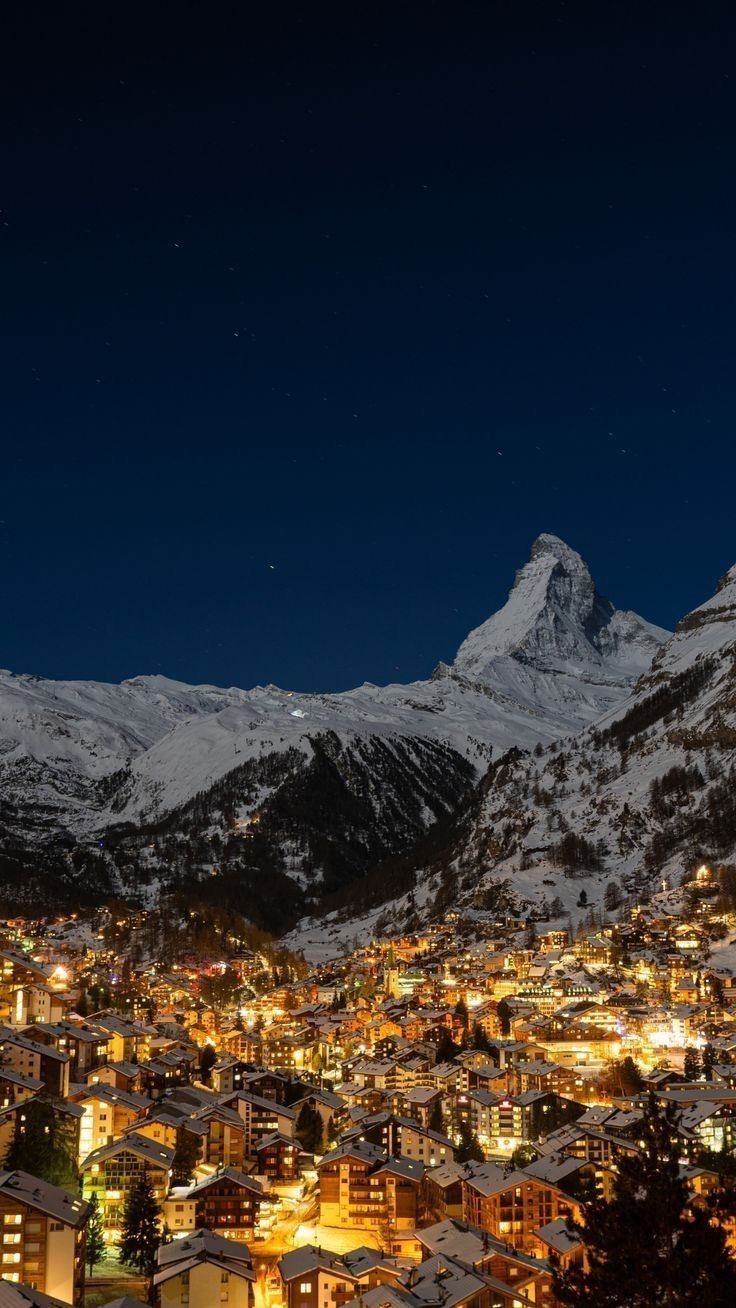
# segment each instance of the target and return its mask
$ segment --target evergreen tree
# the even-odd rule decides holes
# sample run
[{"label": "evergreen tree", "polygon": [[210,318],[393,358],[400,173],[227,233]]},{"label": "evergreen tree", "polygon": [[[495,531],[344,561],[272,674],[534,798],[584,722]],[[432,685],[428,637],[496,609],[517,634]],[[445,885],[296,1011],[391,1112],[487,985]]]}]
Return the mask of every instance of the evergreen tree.
[{"label": "evergreen tree", "polygon": [[500,1025],[501,1036],[509,1036],[511,1027],[511,1018],[513,1014],[513,1009],[506,999],[502,997],[497,1004],[497,1013]]},{"label": "evergreen tree", "polygon": [[624,1059],[611,1061],[603,1081],[603,1086],[610,1096],[631,1096],[641,1091],[643,1086],[643,1080],[640,1068],[631,1056],[627,1055]]},{"label": "evergreen tree", "polygon": [[468,1029],[469,1019],[467,1004],[461,997],[455,1007],[455,1014],[460,1020],[465,1031]]},{"label": "evergreen tree", "polygon": [[96,1192],[93,1192],[90,1199],[90,1213],[87,1225],[86,1238],[86,1260],[91,1277],[95,1267],[103,1258],[105,1251],[105,1245],[102,1213],[100,1209]]},{"label": "evergreen tree", "polygon": [[476,1021],[473,1025],[472,1031],[471,1042],[472,1048],[479,1051],[489,1053],[491,1048],[490,1043],[480,1023]]},{"label": "evergreen tree", "polygon": [[306,1153],[321,1154],[323,1149],[324,1132],[322,1119],[320,1114],[309,1102],[305,1102],[300,1110],[295,1129],[296,1137]]},{"label": "evergreen tree", "polygon": [[683,1076],[686,1081],[694,1081],[699,1079],[701,1068],[700,1056],[696,1047],[688,1046],[685,1050],[683,1070]]},{"label": "evergreen tree", "polygon": [[456,1153],[456,1162],[461,1163],[472,1161],[485,1162],[485,1156],[476,1134],[471,1129],[467,1123],[463,1123],[460,1127],[459,1134],[459,1143]]},{"label": "evergreen tree", "polygon": [[119,1248],[120,1260],[123,1265],[135,1268],[141,1275],[152,1276],[160,1240],[161,1214],[147,1169],[138,1179],[129,1192],[125,1203]]},{"label": "evergreen tree", "polygon": [[706,1043],[702,1050],[702,1073],[706,1081],[711,1081],[713,1076],[713,1066],[718,1060],[716,1052],[712,1044]]},{"label": "evergreen tree", "polygon": [[612,881],[606,884],[604,895],[604,907],[609,912],[613,912],[621,906],[622,902],[622,895],[620,886],[617,881]]},{"label": "evergreen tree", "polygon": [[736,1262],[729,1256],[724,1229],[711,1223],[710,1212],[692,1202],[685,1182],[679,1174],[680,1153],[672,1113],[664,1114],[651,1107],[642,1126],[643,1148],[634,1155],[621,1154],[610,1200],[597,1198],[583,1205],[583,1221],[568,1224],[586,1247],[587,1271],[580,1264],[554,1268],[554,1291],[560,1303],[568,1308],[704,1308],[730,1308],[736,1300]]},{"label": "evergreen tree", "polygon": [[453,1040],[448,1030],[444,1027],[438,1041],[436,1051],[436,1064],[440,1064],[451,1061],[455,1058],[460,1051],[460,1047]]},{"label": "evergreen tree", "polygon": [[521,1144],[514,1149],[511,1155],[511,1163],[515,1169],[522,1169],[526,1167],[537,1159],[538,1155],[535,1149],[529,1144]]},{"label": "evergreen tree", "polygon": [[77,1192],[78,1186],[78,1171],[73,1149],[60,1117],[52,1100],[42,1097],[30,1100],[16,1116],[16,1135],[8,1151],[5,1163],[6,1170],[23,1170],[38,1178],[60,1187]]},{"label": "evergreen tree", "polygon": [[185,1186],[191,1184],[200,1154],[200,1146],[196,1136],[182,1124],[177,1129],[177,1133],[174,1157],[172,1165],[171,1184],[177,1186]]},{"label": "evergreen tree", "polygon": [[442,1102],[439,1097],[433,1104],[429,1116],[428,1123],[429,1129],[445,1134],[445,1125],[442,1107]]},{"label": "evergreen tree", "polygon": [[211,1069],[217,1061],[217,1054],[215,1048],[208,1043],[203,1048],[200,1059],[200,1078],[204,1084],[209,1084]]}]

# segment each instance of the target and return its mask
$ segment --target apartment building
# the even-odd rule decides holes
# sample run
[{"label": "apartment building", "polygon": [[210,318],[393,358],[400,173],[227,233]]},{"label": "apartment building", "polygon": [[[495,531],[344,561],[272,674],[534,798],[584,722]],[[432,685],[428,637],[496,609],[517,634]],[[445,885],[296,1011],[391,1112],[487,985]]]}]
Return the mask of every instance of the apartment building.
[{"label": "apartment building", "polygon": [[225,1237],[238,1240],[251,1240],[258,1225],[264,1192],[261,1182],[233,1168],[225,1168],[189,1187],[176,1187],[164,1205],[165,1219],[174,1236],[201,1228],[205,1228]]},{"label": "apartment building", "polygon": [[389,1232],[411,1229],[416,1225],[419,1213],[419,1201],[424,1165],[418,1160],[388,1157],[379,1147],[362,1142],[343,1144],[325,1156],[318,1165],[321,1224],[332,1226],[384,1228]]},{"label": "apartment building", "polygon": [[93,1152],[82,1163],[80,1169],[85,1196],[96,1192],[105,1230],[111,1233],[119,1231],[126,1198],[140,1176],[148,1172],[158,1203],[162,1203],[168,1191],[175,1150],[157,1143],[138,1133],[131,1133],[123,1138]]},{"label": "apartment building", "polygon": [[225,1304],[230,1308],[253,1308],[255,1276],[248,1248],[245,1244],[221,1237],[208,1230],[197,1230],[190,1236],[159,1247],[154,1283],[160,1308],[214,1308]]},{"label": "apartment building", "polygon": [[84,1266],[89,1205],[77,1196],[21,1171],[0,1172],[0,1227],[2,1232],[0,1278],[18,1284],[26,1284],[42,1292],[59,1298],[76,1308],[83,1303]]}]

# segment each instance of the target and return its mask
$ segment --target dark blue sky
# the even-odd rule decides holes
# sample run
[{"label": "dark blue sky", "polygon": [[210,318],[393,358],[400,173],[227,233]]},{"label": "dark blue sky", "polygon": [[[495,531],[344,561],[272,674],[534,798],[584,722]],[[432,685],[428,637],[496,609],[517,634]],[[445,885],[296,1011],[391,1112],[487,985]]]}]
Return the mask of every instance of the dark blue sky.
[{"label": "dark blue sky", "polygon": [[704,597],[736,556],[734,408],[734,11],[729,5],[502,3],[362,3],[185,7],[10,4],[2,41],[2,112],[6,141],[1,181],[3,473],[0,492],[2,666],[54,676],[117,679],[147,671],[221,684],[266,682],[320,689],[424,675],[502,601],[537,532],[555,531],[586,556],[604,594],[666,626]]}]

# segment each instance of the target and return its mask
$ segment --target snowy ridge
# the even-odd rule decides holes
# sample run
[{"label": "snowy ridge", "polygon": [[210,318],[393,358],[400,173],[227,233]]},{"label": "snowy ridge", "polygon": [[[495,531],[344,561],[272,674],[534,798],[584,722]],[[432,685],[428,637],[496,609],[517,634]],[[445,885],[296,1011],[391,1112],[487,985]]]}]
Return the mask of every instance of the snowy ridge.
[{"label": "snowy ridge", "polygon": [[452,666],[457,673],[495,684],[507,658],[533,666],[536,670],[576,677],[593,683],[629,686],[648,668],[655,654],[670,633],[639,618],[636,614],[618,611],[597,592],[592,576],[580,555],[556,537],[545,533],[535,540],[528,563],[521,569],[506,604],[464,640]]},{"label": "snowy ridge", "polygon": [[[400,925],[405,912],[431,916],[436,895],[442,890],[470,911],[481,909],[496,885],[507,880],[521,905],[558,924],[603,907],[604,887],[615,880],[623,892],[678,886],[681,875],[701,861],[714,865],[736,861],[736,570],[733,566],[719,584],[713,596],[685,617],[627,698],[575,737],[524,755],[487,778],[482,796],[469,804],[466,824],[441,877],[420,875],[413,894],[389,906],[390,917]],[[380,909],[360,921],[303,923],[300,932],[308,953],[315,958],[337,953],[344,942],[371,931]]]},{"label": "snowy ridge", "polygon": [[458,814],[489,765],[512,749],[530,751],[574,735],[618,711],[641,674],[646,672],[666,633],[600,598],[583,559],[554,536],[539,537],[502,610],[468,637],[451,666],[441,663],[428,681],[380,687],[369,683],[340,694],[302,694],[269,685],[246,690],[187,685],[161,677],[136,677],[117,686],[90,682],[57,682],[0,672],[0,839],[7,850],[43,850],[47,866],[58,867],[69,900],[88,860],[63,854],[74,847],[91,851],[103,835],[105,852],[93,876],[107,882],[107,893],[144,893],[145,887],[210,886],[220,902],[245,903],[257,923],[278,931],[307,911],[354,900],[354,882],[366,882],[361,902],[372,903],[391,892],[392,866],[433,828]]},{"label": "snowy ridge", "polygon": [[88,682],[58,682],[0,672],[0,775],[12,813],[5,819],[20,837],[29,804],[40,805],[40,829],[58,826],[81,835],[98,830],[111,821],[139,822],[177,808],[250,758],[296,746],[307,756],[314,732],[333,731],[345,742],[366,736],[427,738],[451,747],[482,772],[489,758],[514,746],[529,747],[571,734],[617,707],[667,634],[632,614],[619,612],[599,596],[582,557],[552,535],[541,535],[533,545],[529,562],[520,570],[506,606],[466,638],[451,668],[441,664],[429,681],[380,687],[368,683],[339,695],[297,694],[271,686],[246,690],[187,685],[161,677],[137,677],[117,685]]}]

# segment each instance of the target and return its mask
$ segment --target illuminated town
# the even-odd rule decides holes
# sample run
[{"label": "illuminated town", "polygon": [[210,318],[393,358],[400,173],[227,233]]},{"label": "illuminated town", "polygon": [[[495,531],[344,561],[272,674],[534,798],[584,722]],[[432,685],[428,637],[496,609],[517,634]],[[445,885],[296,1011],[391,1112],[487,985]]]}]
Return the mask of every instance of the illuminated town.
[{"label": "illuminated town", "polygon": [[[192,909],[192,933],[159,938],[166,962],[147,955],[153,942],[151,914],[118,903],[60,920],[11,919],[1,924],[0,1020],[2,1279],[16,1289],[18,1305],[256,1305],[260,1308],[319,1308],[359,1301],[374,1308],[444,1304],[510,1308],[558,1304],[554,1276],[586,1261],[586,1248],[574,1226],[591,1196],[610,1197],[622,1159],[638,1153],[646,1113],[668,1111],[690,1200],[734,1237],[731,1217],[711,1201],[724,1184],[721,1166],[736,1141],[736,915],[724,902],[719,874],[703,865],[647,902],[626,902],[571,931],[545,922],[454,911],[413,935],[380,939],[314,967],[231,915]],[[210,940],[210,949],[191,949],[195,938]]]}]

